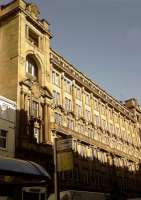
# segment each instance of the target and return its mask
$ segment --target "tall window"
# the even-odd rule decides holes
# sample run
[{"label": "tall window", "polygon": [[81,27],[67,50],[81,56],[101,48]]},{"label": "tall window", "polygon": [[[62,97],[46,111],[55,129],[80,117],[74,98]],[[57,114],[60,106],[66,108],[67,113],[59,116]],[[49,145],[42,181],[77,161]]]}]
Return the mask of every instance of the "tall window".
[{"label": "tall window", "polygon": [[55,105],[60,105],[60,93],[54,90],[53,89],[53,93],[54,101]]},{"label": "tall window", "polygon": [[76,104],[76,115],[79,117],[83,116],[82,115],[82,106],[78,104]]},{"label": "tall window", "polygon": [[102,115],[106,115],[106,108],[104,104],[102,102],[100,105],[100,110]]},{"label": "tall window", "polygon": [[78,86],[76,86],[76,98],[80,100],[82,100],[82,92],[80,87]]},{"label": "tall window", "polygon": [[33,30],[29,28],[28,31],[28,38],[30,42],[34,45],[38,47],[39,45],[39,35],[33,31]]},{"label": "tall window", "polygon": [[66,78],[64,80],[64,86],[65,90],[67,93],[71,93],[72,91],[72,82]]},{"label": "tall window", "polygon": [[88,105],[90,105],[90,94],[86,93],[85,94],[85,103]]},{"label": "tall window", "polygon": [[100,116],[95,114],[94,117],[94,123],[96,126],[100,126]]},{"label": "tall window", "polygon": [[34,138],[36,141],[36,143],[39,143],[40,141],[40,129],[36,127],[34,129]]},{"label": "tall window", "polygon": [[62,125],[62,115],[59,113],[55,112],[55,123],[59,124],[57,125]]},{"label": "tall window", "polygon": [[108,115],[110,119],[113,119],[113,112],[111,108],[109,108],[108,113],[109,111]]},{"label": "tall window", "polygon": [[0,148],[6,148],[7,144],[6,146],[7,142],[7,131],[2,129],[0,129]]},{"label": "tall window", "polygon": [[65,98],[65,109],[68,111],[72,111],[72,101],[66,97]]},{"label": "tall window", "polygon": [[57,86],[60,87],[60,80],[61,82],[60,74],[55,71],[52,71],[52,83]]},{"label": "tall window", "polygon": [[83,122],[81,121],[82,122],[78,122],[77,126],[78,132],[85,135],[85,126]]},{"label": "tall window", "polygon": [[110,133],[114,133],[114,126],[111,122],[109,125],[109,129]]},{"label": "tall window", "polygon": [[31,56],[27,56],[26,61],[26,73],[29,74],[34,77],[38,78],[38,69],[35,61]]},{"label": "tall window", "polygon": [[94,109],[98,111],[99,109],[99,104],[98,99],[94,97]]},{"label": "tall window", "polygon": [[38,117],[39,115],[39,106],[38,102],[34,101],[32,103],[32,114],[34,117]]},{"label": "tall window", "polygon": [[103,129],[106,129],[106,120],[105,119],[101,119],[101,124]]},{"label": "tall window", "polygon": [[91,112],[89,110],[85,110],[85,117],[87,121],[90,121],[91,119]]},{"label": "tall window", "polygon": [[74,120],[70,118],[68,118],[67,121],[67,126],[68,128],[73,130],[74,128]]}]

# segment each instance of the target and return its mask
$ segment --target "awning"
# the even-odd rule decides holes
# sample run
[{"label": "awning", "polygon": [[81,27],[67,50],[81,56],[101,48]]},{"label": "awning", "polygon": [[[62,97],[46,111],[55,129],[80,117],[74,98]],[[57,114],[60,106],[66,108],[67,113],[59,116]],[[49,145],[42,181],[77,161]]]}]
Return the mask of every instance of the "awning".
[{"label": "awning", "polygon": [[28,176],[39,179],[50,180],[51,178],[47,171],[40,165],[34,162],[30,161],[23,160],[19,159],[4,157],[0,157],[0,175],[6,175],[21,176],[25,176],[30,177]]}]

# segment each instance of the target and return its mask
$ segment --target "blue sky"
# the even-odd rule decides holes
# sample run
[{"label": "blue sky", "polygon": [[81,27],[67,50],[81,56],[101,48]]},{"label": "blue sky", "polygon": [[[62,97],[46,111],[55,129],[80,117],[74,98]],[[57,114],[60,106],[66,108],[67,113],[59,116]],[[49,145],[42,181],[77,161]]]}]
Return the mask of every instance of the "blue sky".
[{"label": "blue sky", "polygon": [[[39,6],[41,12],[41,16],[49,21],[51,25],[50,28],[53,34],[52,47],[61,54],[69,61],[81,71],[85,73],[93,80],[113,96],[119,100],[123,100],[134,97],[138,99],[141,104],[141,94],[140,90],[141,82],[141,23],[141,0],[67,0],[31,0]],[[7,1],[0,1],[4,3]]]}]

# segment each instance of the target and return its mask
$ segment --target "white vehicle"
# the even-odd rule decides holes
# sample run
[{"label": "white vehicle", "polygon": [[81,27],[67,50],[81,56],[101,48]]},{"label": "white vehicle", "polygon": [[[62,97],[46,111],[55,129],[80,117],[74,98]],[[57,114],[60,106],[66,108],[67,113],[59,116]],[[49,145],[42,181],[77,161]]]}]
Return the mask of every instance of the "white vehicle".
[{"label": "white vehicle", "polygon": [[133,198],[131,199],[127,199],[130,200],[141,200],[141,198]]},{"label": "white vehicle", "polygon": [[[60,200],[106,200],[109,195],[110,194],[107,194],[95,192],[82,191],[68,190],[70,191],[66,191],[60,192]],[[49,200],[55,200],[54,194],[51,194],[48,199]]]},{"label": "white vehicle", "polygon": [[23,187],[22,190],[22,200],[44,200],[48,199],[46,197],[46,188],[44,187]]}]

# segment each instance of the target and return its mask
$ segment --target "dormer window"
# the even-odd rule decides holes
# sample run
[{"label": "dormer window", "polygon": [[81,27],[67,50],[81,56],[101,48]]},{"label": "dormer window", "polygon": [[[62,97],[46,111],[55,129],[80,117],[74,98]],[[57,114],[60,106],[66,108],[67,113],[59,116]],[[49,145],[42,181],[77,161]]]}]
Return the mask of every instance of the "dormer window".
[{"label": "dormer window", "polygon": [[35,61],[31,56],[27,56],[26,61],[26,69],[25,69],[27,74],[37,79],[38,77],[38,69]]}]

